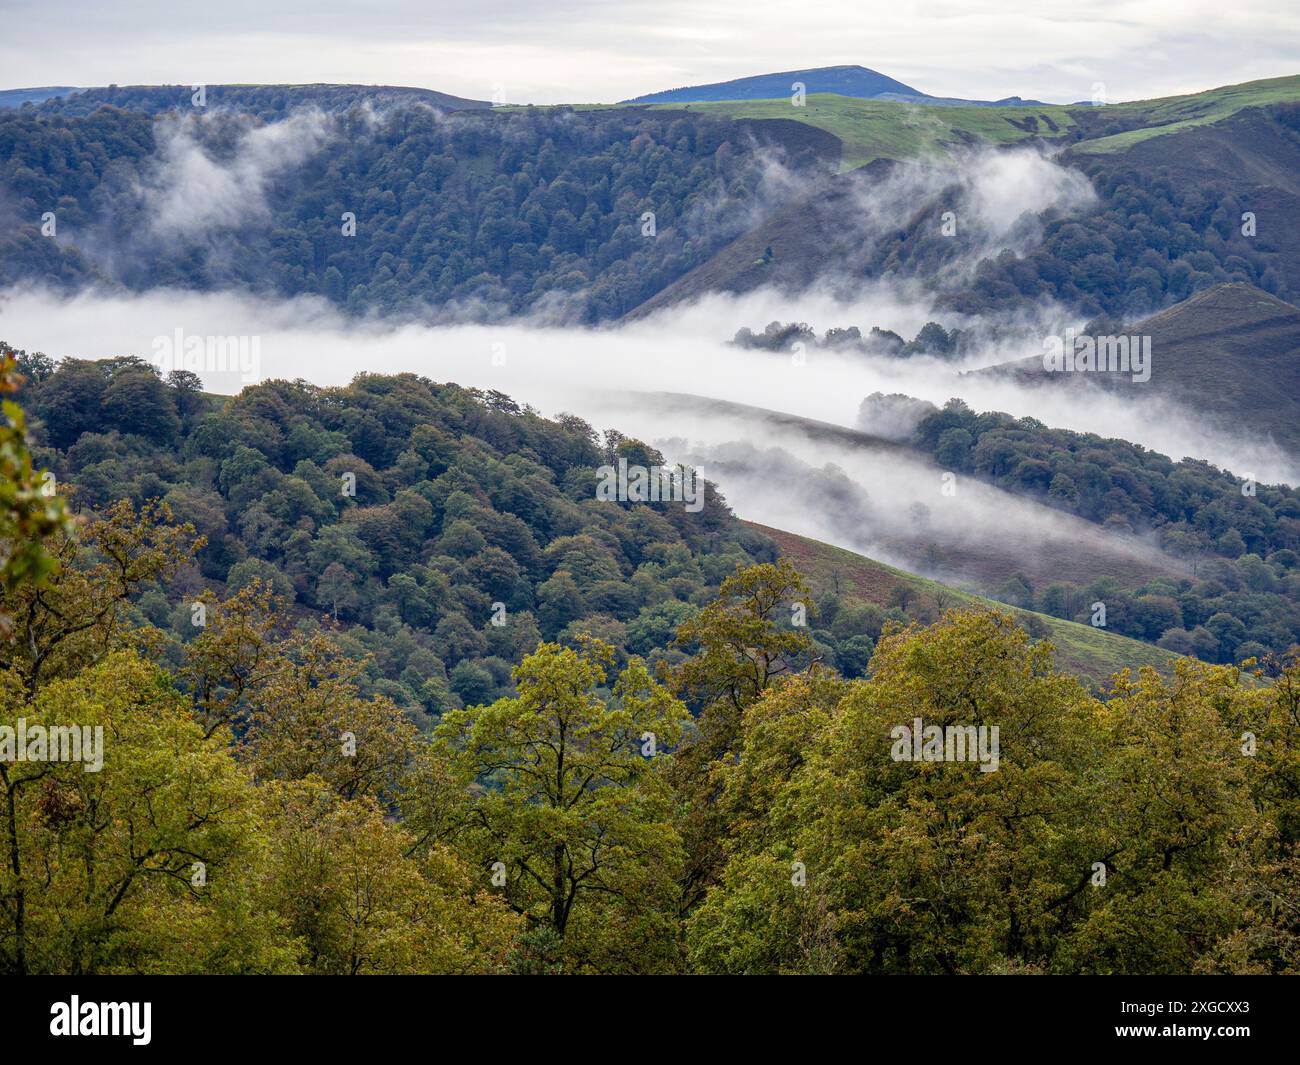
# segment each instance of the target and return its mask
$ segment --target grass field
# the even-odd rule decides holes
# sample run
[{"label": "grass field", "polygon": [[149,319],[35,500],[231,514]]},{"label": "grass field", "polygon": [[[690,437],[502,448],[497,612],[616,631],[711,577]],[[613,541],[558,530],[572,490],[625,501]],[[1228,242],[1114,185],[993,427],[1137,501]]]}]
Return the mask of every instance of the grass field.
[{"label": "grass field", "polygon": [[1300,102],[1300,74],[1228,86],[1196,94],[1110,105],[1104,109],[1104,114],[1128,115],[1141,121],[1143,127],[1107,136],[1080,142],[1075,149],[1092,153],[1107,153],[1121,151],[1141,141],[1195,126],[1210,124],[1230,117],[1245,108],[1274,104]]},{"label": "grass field", "polygon": [[1075,142],[1077,149],[1093,153],[1114,153],[1148,138],[1226,119],[1245,108],[1300,101],[1300,74],[1223,87],[1196,94],[1109,105],[1095,110],[1083,105],[1035,105],[1000,107],[926,105],[892,101],[862,99],[824,93],[807,95],[804,107],[795,107],[789,99],[648,104],[604,104],[574,105],[573,110],[604,110],[623,106],[714,114],[738,120],[797,120],[832,134],[843,143],[842,170],[851,170],[878,159],[915,160],[944,154],[962,145],[976,143],[1007,144],[1037,136],[1049,139],[1085,134],[1097,125],[1139,123],[1141,127]]},{"label": "grass field", "polygon": [[[951,107],[856,99],[828,94],[808,95],[805,108],[794,108],[789,99],[652,105],[658,107],[712,112],[739,119],[793,118],[836,135],[844,144],[843,167],[848,170],[880,158],[901,160],[924,158],[972,141],[1002,144],[1037,136],[1049,138],[1065,136],[1091,115],[1089,109],[1077,106],[1051,105],[1007,107]],[[1226,119],[1246,108],[1300,101],[1300,74],[1227,86],[1195,94],[1108,105],[1096,116],[1140,123],[1140,128],[1077,142],[1076,149],[1093,153],[1115,152],[1152,137]]]},{"label": "grass field", "polygon": [[804,107],[794,107],[789,99],[648,105],[655,108],[720,114],[735,119],[794,119],[824,130],[839,138],[843,145],[842,169],[853,169],[878,159],[907,160],[942,154],[961,144],[975,142],[1008,143],[1036,136],[1060,137],[1076,125],[1067,108],[1058,106],[999,107],[995,108],[918,105],[894,101],[865,100],[829,94],[809,94]]},{"label": "grass field", "polygon": [[957,590],[928,579],[889,566],[850,551],[770,527],[747,523],[776,542],[783,555],[789,558],[815,592],[837,586],[842,597],[888,606],[897,586],[906,586],[918,601],[926,601],[938,611],[962,606],[992,608],[1019,616],[1032,614],[1050,629],[1049,642],[1055,647],[1057,667],[1105,687],[1110,676],[1126,667],[1136,668],[1148,665],[1168,674],[1172,654],[1146,643],[1081,624],[1015,608]]}]

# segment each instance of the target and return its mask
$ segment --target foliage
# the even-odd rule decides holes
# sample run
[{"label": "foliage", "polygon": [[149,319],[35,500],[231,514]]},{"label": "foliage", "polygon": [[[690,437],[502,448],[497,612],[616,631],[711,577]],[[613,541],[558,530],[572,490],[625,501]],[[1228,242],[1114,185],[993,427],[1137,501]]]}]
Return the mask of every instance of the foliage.
[{"label": "foliage", "polygon": [[[577,113],[567,109],[442,112],[399,99],[376,111],[363,104],[323,113],[304,94],[303,106],[286,116],[281,104],[229,94],[231,105],[202,118],[176,112],[182,96],[167,88],[156,102],[105,99],[99,108],[84,114],[85,95],[0,115],[0,181],[22,222],[0,242],[0,283],[37,275],[48,283],[72,285],[108,278],[134,289],[168,286],[318,294],[351,313],[451,307],[468,316],[534,310],[592,322],[617,317],[650,297],[730,240],[765,202],[764,175],[769,154],[749,128],[722,118],[638,109]],[[229,163],[266,124],[290,118],[313,150],[301,164],[267,182],[266,225],[256,203],[246,205],[260,224],[223,223],[223,255],[207,255],[209,231],[159,233],[148,195],[170,153],[203,152],[214,166]],[[42,214],[55,210],[60,241],[40,235]],[[355,234],[343,235],[344,213],[355,216]],[[789,164],[802,172],[816,161],[794,157]],[[642,233],[646,211],[656,218],[652,234]],[[159,108],[157,116],[120,107]]]},{"label": "foliage", "polygon": [[[57,530],[66,528],[68,521],[63,498],[48,489],[50,483],[33,465],[28,445],[24,411],[7,396],[18,390],[19,384],[15,361],[7,347],[0,345],[0,397],[4,397],[3,420],[0,424],[0,584],[11,589],[22,584],[39,587],[56,567],[55,558],[41,546],[45,537]],[[0,614],[0,634],[7,632],[13,621],[9,615]]]},{"label": "foliage", "polygon": [[[569,415],[550,421],[496,393],[477,392],[416,377],[361,376],[347,388],[327,389],[280,381],[247,388],[238,397],[181,412],[192,392],[134,359],[91,362],[64,359],[26,389],[38,439],[54,446],[44,452],[63,482],[76,482],[79,499],[110,517],[126,506],[144,515],[160,507],[193,527],[196,570],[184,566],[185,604],[157,601],[155,623],[171,632],[164,658],[173,668],[190,670],[185,656],[207,655],[206,676],[193,678],[216,718],[232,721],[244,688],[258,670],[258,651],[296,627],[329,629],[345,655],[366,662],[354,682],[363,700],[383,695],[427,729],[445,709],[497,699],[511,690],[510,669],[542,639],[569,641],[588,630],[653,660],[670,656],[666,639],[682,616],[704,603],[728,571],[775,554],[769,544],[740,525],[711,485],[699,514],[670,503],[636,504],[596,500],[597,467],[613,458],[587,424]],[[157,387],[138,390],[134,422],[170,426],[165,437],[142,436],[104,421],[102,396],[124,379],[151,378]],[[178,542],[157,548],[125,575],[132,592],[157,588],[191,553]],[[224,599],[235,613],[195,625],[194,604]],[[664,461],[654,450],[612,434],[624,451],[651,465]],[[264,620],[290,610],[298,615],[287,631],[268,632]],[[170,571],[146,572],[147,561],[167,558]],[[105,589],[125,587],[121,578],[104,570]]]},{"label": "foliage", "polygon": [[655,763],[659,751],[676,745],[688,716],[684,706],[651,678],[643,662],[633,658],[606,695],[599,694],[613,656],[611,647],[593,639],[580,650],[544,643],[515,670],[518,696],[445,715],[434,742],[464,779],[478,782],[470,817],[457,837],[484,869],[496,869],[511,908],[560,937],[565,972],[614,972],[632,965],[651,971],[674,966],[673,906],[682,848],[670,820],[671,804],[666,779]]},{"label": "foliage", "polygon": [[1248,483],[1203,461],[1184,458],[1180,462],[1126,441],[1047,427],[1035,419],[972,411],[958,399],[920,418],[912,441],[947,469],[972,475],[1118,531],[1153,535],[1169,554],[1186,559],[1195,576],[1181,580],[1164,579],[1125,589],[1103,579],[1084,589],[1056,583],[1036,590],[1026,582],[1007,601],[1060,617],[1087,622],[1094,601],[1106,602],[1108,629],[1211,661],[1232,662],[1266,651],[1281,653],[1300,640],[1300,492],[1290,486]]},{"label": "foliage", "polygon": [[[70,527],[47,528],[38,546],[59,561],[40,586],[33,572],[0,589],[0,610],[21,621],[0,647],[0,970],[19,973],[1194,973],[1296,973],[1300,946],[1295,869],[1300,859],[1300,647],[1245,669],[1184,659],[1172,675],[1122,672],[1102,699],[1052,667],[1052,650],[999,611],[953,609],[928,625],[895,621],[823,595],[824,631],[801,576],[787,560],[742,565],[713,591],[687,580],[700,602],[647,616],[636,639],[653,643],[676,623],[675,645],[651,663],[566,622],[567,641],[545,640],[535,622],[495,649],[522,652],[511,678],[496,680],[506,658],[460,656],[501,687],[492,702],[447,707],[429,738],[383,690],[363,690],[367,652],[409,643],[407,668],[434,680],[423,651],[445,639],[487,652],[491,633],[426,602],[424,648],[399,613],[417,603],[417,580],[361,635],[301,615],[262,580],[198,591],[188,561],[207,549],[193,526],[178,526],[166,505],[121,500]],[[689,575],[706,540],[740,561],[742,538],[727,520],[698,528],[680,513],[582,503],[584,462],[605,457],[586,430],[419,381],[361,381],[351,395],[401,395],[366,432],[366,401],[308,419],[289,415],[321,399],[303,386],[269,387],[195,421],[193,462],[210,462],[210,490],[250,507],[293,476],[327,485],[330,455],[298,456],[305,439],[326,450],[359,447],[358,503],[314,497],[337,515],[403,504],[389,547],[341,536],[320,550],[355,558],[401,549],[403,528],[426,514],[426,542],[451,551],[443,579],[492,549],[497,526],[471,520],[501,492],[533,522],[509,527],[524,596],[562,572],[583,597],[626,574],[627,552],[641,552],[630,581],[644,594]],[[998,729],[997,760],[903,760],[895,732],[920,718],[933,727]],[[842,677],[822,655],[858,635],[875,642],[862,677]],[[242,416],[265,452],[198,428]],[[165,590],[188,580],[181,606],[189,640],[178,646]],[[62,735],[60,749],[15,745],[36,728]],[[465,431],[458,451],[439,424],[455,418]],[[510,458],[494,458],[493,443],[514,440]],[[322,526],[355,533],[355,517]],[[414,450],[437,474],[400,456]]]},{"label": "foliage", "polygon": [[[1153,672],[1121,677],[1104,704],[1050,668],[1045,645],[1028,646],[1025,635],[995,613],[950,613],[934,626],[893,632],[878,646],[870,681],[816,691],[804,678],[774,687],[750,709],[740,759],[723,770],[724,802],[733,810],[724,875],[687,922],[692,967],[705,972],[827,972],[912,973],[1294,971],[1294,912],[1284,877],[1294,861],[1294,841],[1277,830],[1290,813],[1260,786],[1289,760],[1297,732],[1294,717],[1281,727],[1287,738],[1263,730],[1288,703],[1295,664],[1288,664],[1282,694],[1246,683],[1235,669],[1184,662],[1172,682]],[[891,729],[918,717],[935,725],[980,724],[1000,727],[1000,764],[987,774],[972,762],[900,762],[891,755]],[[1252,749],[1243,741],[1243,722],[1271,738]]]}]

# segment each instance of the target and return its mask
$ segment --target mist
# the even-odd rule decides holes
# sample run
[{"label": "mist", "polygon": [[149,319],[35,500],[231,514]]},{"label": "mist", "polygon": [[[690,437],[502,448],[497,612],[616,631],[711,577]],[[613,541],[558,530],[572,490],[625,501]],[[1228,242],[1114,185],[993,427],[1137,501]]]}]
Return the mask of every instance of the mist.
[{"label": "mist", "polygon": [[[1297,461],[1270,439],[1207,425],[1205,419],[1137,386],[1121,394],[1089,386],[1056,387],[967,371],[1042,353],[1043,338],[1084,324],[1072,310],[1047,300],[986,320],[938,309],[936,290],[961,282],[987,256],[1034,247],[1044,216],[1085,213],[1096,200],[1089,180],[1033,147],[969,150],[848,180],[847,246],[863,248],[907,225],[950,225],[957,239],[935,275],[868,279],[829,254],[829,272],[792,291],[767,287],[739,295],[714,292],[611,327],[566,326],[568,293],[520,318],[472,306],[431,308],[426,317],[347,316],[317,296],[280,299],[233,292],[86,290],[70,297],[31,287],[0,293],[0,337],[19,348],[84,359],[137,354],[162,370],[193,369],[212,393],[233,394],[261,380],[303,379],[320,386],[344,386],[360,373],[415,373],[433,380],[504,393],[544,414],[575,413],[599,431],[614,429],[659,447],[669,461],[699,465],[743,518],[799,532],[954,582],[991,587],[1017,571],[1043,581],[1069,572],[1082,583],[1101,573],[1145,577],[1184,571],[1150,541],[1107,530],[966,477],[945,493],[944,472],[904,446],[920,413],[960,396],[972,409],[1033,417],[1051,427],[1122,438],[1178,459],[1193,457],[1266,483],[1297,481]],[[300,111],[277,123],[240,130],[218,160],[201,142],[195,120],[175,120],[136,195],[152,241],[208,244],[208,255],[222,255],[221,230],[267,213],[266,188],[276,176],[325,148],[330,126],[319,112]],[[747,349],[727,343],[742,325],[758,329],[771,320],[806,322],[815,328],[880,326],[908,339],[930,320],[962,331],[962,358],[910,357],[801,344],[786,353]],[[815,204],[821,186],[806,188],[772,156],[765,156],[763,178],[752,203],[699,203],[689,220],[693,228],[735,227],[737,210],[765,212],[800,196]],[[911,399],[862,403],[873,394]]]},{"label": "mist", "polygon": [[[861,400],[873,393],[903,393],[938,405],[957,395],[973,408],[1033,416],[1050,426],[1125,438],[1176,458],[1195,456],[1268,482],[1295,480],[1293,458],[1267,441],[1207,433],[1200,418],[1155,400],[1143,402],[1098,391],[1084,404],[1076,392],[1022,386],[1011,380],[958,374],[973,364],[1033,352],[991,349],[958,364],[928,357],[898,358],[815,349],[789,354],[739,349],[724,342],[740,322],[796,316],[820,322],[879,323],[906,333],[924,323],[932,309],[898,288],[877,286],[849,305],[816,291],[797,298],[761,291],[737,298],[714,296],[692,306],[617,328],[554,328],[528,323],[440,326],[345,318],[319,299],[272,301],[225,293],[159,292],[130,296],[86,292],[69,299],[36,289],[0,293],[0,337],[20,348],[88,359],[133,354],[171,370],[157,355],[160,339],[181,330],[187,336],[244,337],[254,357],[249,366],[196,366],[208,389],[230,395],[259,380],[301,378],[321,386],[344,386],[360,373],[415,373],[434,380],[505,393],[547,415],[574,412],[600,431],[614,429],[660,448],[669,462],[689,461],[716,483],[739,517],[806,535],[977,590],[991,591],[1017,571],[1038,584],[1071,572],[1079,584],[1104,574],[1135,578],[1183,574],[1184,566],[1138,536],[1122,536],[964,476],[951,496],[942,494],[942,471],[896,444],[851,436],[853,430],[898,437],[907,426],[859,424]],[[766,412],[814,420],[838,431],[793,425]],[[750,407],[713,407],[700,399]]]},{"label": "mist", "polygon": [[739,325],[780,318],[831,324],[878,324],[910,336],[935,313],[932,307],[909,289],[877,284],[848,304],[815,289],[796,297],[761,290],[739,297],[718,295],[623,326],[602,328],[548,327],[517,320],[508,323],[437,326],[344,317],[321,299],[270,300],[228,293],[161,291],[132,295],[87,292],[68,298],[34,288],[0,292],[0,337],[15,346],[60,357],[101,358],[132,353],[150,361],[158,338],[182,329],[187,335],[254,337],[260,358],[251,379],[213,367],[197,369],[209,390],[231,395],[255,380],[303,378],[321,386],[344,385],[360,372],[414,372],[436,380],[501,391],[548,414],[571,410],[603,428],[609,393],[667,391],[723,399],[859,429],[859,405],[871,392],[902,393],[940,405],[958,396],[975,409],[1035,417],[1049,426],[1129,440],[1170,456],[1199,458],[1267,483],[1296,483],[1297,462],[1269,438],[1211,430],[1202,417],[1157,399],[1105,393],[1035,387],[992,376],[960,374],[965,369],[1042,353],[1034,337],[988,345],[961,363],[921,356],[904,358],[816,349],[789,354],[737,349],[726,343]]},{"label": "mist", "polygon": [[282,121],[251,127],[241,133],[229,159],[219,160],[201,145],[195,134],[197,124],[214,122],[214,116],[172,118],[163,123],[157,164],[135,189],[152,235],[163,239],[192,238],[269,216],[265,190],[274,177],[297,166],[322,146],[327,136],[327,120],[321,111],[306,108],[297,110]]},{"label": "mist", "polygon": [[[1089,179],[1079,171],[1058,164],[1048,149],[1034,146],[995,147],[981,144],[919,161],[895,164],[883,179],[856,181],[852,187],[852,209],[845,221],[854,231],[855,239],[869,245],[897,233],[900,228],[913,221],[953,239],[954,252],[928,280],[933,285],[945,286],[969,280],[979,262],[1007,249],[1019,255],[1031,250],[1040,240],[1042,215],[1077,216],[1096,205],[1098,199]],[[940,123],[920,107],[909,118],[916,123]],[[836,282],[836,266],[832,266],[829,277]],[[845,280],[860,284],[860,276]]]}]

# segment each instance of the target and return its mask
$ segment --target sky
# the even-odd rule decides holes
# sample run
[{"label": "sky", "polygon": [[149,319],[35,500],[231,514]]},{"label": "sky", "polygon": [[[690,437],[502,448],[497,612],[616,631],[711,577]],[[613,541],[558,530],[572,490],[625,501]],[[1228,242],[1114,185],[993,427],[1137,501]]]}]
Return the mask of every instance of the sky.
[{"label": "sky", "polygon": [[0,43],[0,87],[329,82],[417,86],[477,99],[516,103],[611,102],[659,90],[763,73],[844,64],[868,66],[932,95],[992,99],[1013,95],[1055,102],[1091,100],[1099,83],[1109,102],[1173,95],[1261,78],[1300,73],[1300,5],[1293,0],[1091,0],[801,0],[367,0],[234,1],[135,0],[125,6],[96,0],[0,0],[6,33]]}]

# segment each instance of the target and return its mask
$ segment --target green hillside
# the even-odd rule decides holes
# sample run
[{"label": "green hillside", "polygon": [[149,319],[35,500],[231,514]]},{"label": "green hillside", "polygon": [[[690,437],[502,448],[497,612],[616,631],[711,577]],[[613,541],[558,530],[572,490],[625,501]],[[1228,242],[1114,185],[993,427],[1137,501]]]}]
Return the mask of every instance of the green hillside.
[{"label": "green hillside", "polygon": [[833,134],[843,142],[843,169],[853,169],[877,159],[920,159],[970,142],[1009,143],[1034,137],[1056,138],[1081,137],[1076,148],[1091,153],[1112,153],[1150,138],[1228,119],[1245,108],[1300,102],[1300,74],[1228,86],[1193,94],[1109,105],[1099,108],[1070,105],[1035,105],[1000,107],[939,106],[852,98],[826,93],[807,95],[805,107],[794,107],[789,99],[655,104],[652,109],[688,110],[743,120],[793,119]]},{"label": "green hillside", "polygon": [[1110,153],[1124,150],[1139,142],[1192,127],[1215,123],[1231,117],[1246,108],[1300,102],[1300,74],[1223,87],[1195,94],[1109,105],[1098,112],[1105,122],[1121,122],[1135,127],[1119,132],[1084,140],[1075,149],[1092,153]]},{"label": "green hillside", "polygon": [[1103,687],[1110,676],[1126,667],[1136,668],[1147,665],[1168,673],[1172,655],[1158,647],[1096,628],[1034,612],[1021,610],[970,594],[884,564],[850,551],[782,530],[746,522],[776,542],[783,555],[791,560],[815,592],[838,587],[842,596],[886,606],[898,601],[900,585],[917,601],[926,600],[938,611],[960,606],[984,606],[1012,613],[1029,628],[1037,628],[1035,621],[1051,629],[1047,639],[1055,646],[1057,666],[1077,675],[1086,676]]},{"label": "green hillside", "polygon": [[794,107],[789,99],[652,105],[653,109],[683,110],[750,120],[794,119],[834,134],[843,144],[842,169],[853,169],[880,158],[906,160],[942,153],[956,146],[977,141],[1007,143],[1038,136],[1049,137],[1063,136],[1076,125],[1069,108],[1060,106],[978,107],[920,105],[900,102],[858,99],[829,94],[807,95],[805,107]]}]

